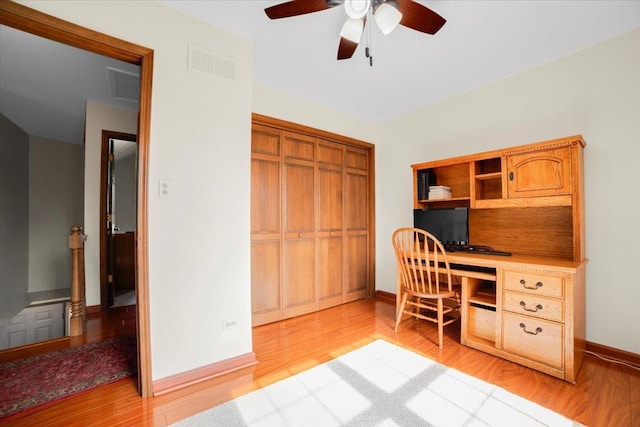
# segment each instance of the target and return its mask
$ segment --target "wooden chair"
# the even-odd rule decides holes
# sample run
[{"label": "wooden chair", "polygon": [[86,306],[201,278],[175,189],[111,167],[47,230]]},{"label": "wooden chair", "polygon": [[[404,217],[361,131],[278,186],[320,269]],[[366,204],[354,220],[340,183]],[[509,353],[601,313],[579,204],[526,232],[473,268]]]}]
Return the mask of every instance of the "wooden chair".
[{"label": "wooden chair", "polygon": [[431,234],[423,230],[415,228],[400,228],[393,233],[392,240],[398,266],[398,273],[400,282],[401,302],[397,308],[395,328],[396,332],[404,314],[437,323],[438,327],[438,347],[443,348],[443,327],[459,319],[460,298],[459,294],[454,288],[451,278],[451,271],[446,252],[440,242]]}]

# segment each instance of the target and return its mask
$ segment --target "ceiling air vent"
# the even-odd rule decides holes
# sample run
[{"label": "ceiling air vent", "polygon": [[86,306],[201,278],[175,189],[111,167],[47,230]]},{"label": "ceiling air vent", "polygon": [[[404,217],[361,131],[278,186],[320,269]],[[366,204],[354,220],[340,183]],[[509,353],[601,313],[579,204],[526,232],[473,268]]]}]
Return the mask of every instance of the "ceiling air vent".
[{"label": "ceiling air vent", "polygon": [[139,98],[139,75],[137,74],[117,69],[111,67],[107,67],[107,78],[111,95],[115,99],[133,102],[138,102]]},{"label": "ceiling air vent", "polygon": [[188,64],[188,71],[212,75],[231,80],[235,80],[235,60],[221,56],[200,47],[189,45]]}]

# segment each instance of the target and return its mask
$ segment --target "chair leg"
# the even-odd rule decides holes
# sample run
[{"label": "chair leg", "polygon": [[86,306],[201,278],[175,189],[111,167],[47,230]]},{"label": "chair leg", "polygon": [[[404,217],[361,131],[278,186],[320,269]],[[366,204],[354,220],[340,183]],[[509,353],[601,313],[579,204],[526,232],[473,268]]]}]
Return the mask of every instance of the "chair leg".
[{"label": "chair leg", "polygon": [[397,310],[395,327],[393,332],[397,332],[397,330],[403,314],[408,295],[406,292],[402,294],[401,302]]},{"label": "chair leg", "polygon": [[442,298],[438,298],[437,307],[438,333],[439,347],[442,348],[443,346],[443,326],[444,321],[443,314],[443,302]]}]

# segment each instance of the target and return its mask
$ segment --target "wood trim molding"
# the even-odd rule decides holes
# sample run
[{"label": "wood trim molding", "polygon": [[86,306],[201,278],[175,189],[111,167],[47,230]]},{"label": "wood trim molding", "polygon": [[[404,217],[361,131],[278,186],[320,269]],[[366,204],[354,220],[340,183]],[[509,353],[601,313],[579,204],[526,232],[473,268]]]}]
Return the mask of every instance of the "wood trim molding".
[{"label": "wood trim molding", "polygon": [[[106,210],[107,210],[106,199],[108,184],[108,168],[109,146],[109,140],[113,138],[137,143],[137,135],[103,129],[102,131],[101,144],[100,177],[100,219],[99,254],[100,299],[100,305],[103,311],[108,309],[109,305],[108,261],[108,242]],[[135,151],[139,151],[137,147]],[[136,175],[138,173],[136,167]]]},{"label": "wood trim molding", "polygon": [[86,306],[85,309],[86,314],[93,314],[100,313],[102,310],[102,306],[100,305],[94,305],[92,306]]},{"label": "wood trim molding", "polygon": [[153,395],[158,396],[213,378],[221,376],[235,371],[253,366],[257,364],[255,353],[251,352],[222,361],[199,368],[164,378],[153,382]]},{"label": "wood trim molding", "polygon": [[387,302],[394,304],[396,303],[396,294],[384,291],[379,290],[375,290],[375,297],[379,298],[386,301]]},{"label": "wood trim molding", "polygon": [[327,139],[362,148],[372,149],[374,145],[370,143],[342,135],[311,127],[259,114],[255,113],[252,113],[252,123],[257,124],[264,125],[308,135],[314,137],[318,137],[322,139]]},{"label": "wood trim molding", "polygon": [[70,337],[67,336],[59,338],[40,342],[18,347],[6,349],[0,351],[0,363],[4,363],[33,356],[38,355],[44,352],[49,352],[58,351],[70,347]]},{"label": "wood trim molding", "polygon": [[6,0],[0,0],[1,24],[16,28],[42,37],[96,53],[131,63],[139,64],[142,56],[146,55],[149,49],[123,40],[117,39],[102,33],[92,30],[44,13],[12,1]]},{"label": "wood trim molding", "polygon": [[640,354],[633,353],[599,344],[586,341],[586,351],[611,359],[631,364],[640,368]]}]

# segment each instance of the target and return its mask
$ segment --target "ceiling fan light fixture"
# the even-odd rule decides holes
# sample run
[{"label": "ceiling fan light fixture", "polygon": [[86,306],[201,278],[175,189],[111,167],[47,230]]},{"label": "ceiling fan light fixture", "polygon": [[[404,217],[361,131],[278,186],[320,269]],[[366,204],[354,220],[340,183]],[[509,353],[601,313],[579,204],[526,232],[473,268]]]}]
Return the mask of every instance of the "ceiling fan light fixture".
[{"label": "ceiling fan light fixture", "polygon": [[344,4],[347,15],[351,18],[356,19],[360,19],[364,17],[367,13],[371,5],[371,0],[345,0]]},{"label": "ceiling fan light fixture", "polygon": [[398,3],[394,0],[388,0],[379,4],[378,4],[374,12],[374,17],[379,28],[385,36],[386,35],[390,34],[399,24],[402,19],[403,15],[398,9]]},{"label": "ceiling fan light fixture", "polygon": [[351,41],[355,43],[359,43],[364,27],[364,21],[361,19],[348,18],[343,26],[341,31],[340,36]]}]

